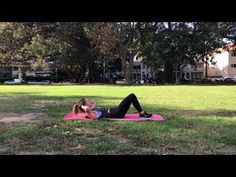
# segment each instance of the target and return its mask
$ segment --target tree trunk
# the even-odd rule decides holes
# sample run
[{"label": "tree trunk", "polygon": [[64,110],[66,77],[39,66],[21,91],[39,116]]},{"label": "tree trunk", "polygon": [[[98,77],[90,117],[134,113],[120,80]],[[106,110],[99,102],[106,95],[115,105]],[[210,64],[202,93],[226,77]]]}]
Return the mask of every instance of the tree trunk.
[{"label": "tree trunk", "polygon": [[82,84],[85,83],[90,83],[90,71],[88,67],[86,70],[85,76],[82,82]]},{"label": "tree trunk", "polygon": [[179,65],[175,64],[175,84],[178,85],[179,85],[180,81],[180,79],[177,72],[177,66]]},{"label": "tree trunk", "polygon": [[70,66],[66,69],[65,70],[66,74],[70,77],[68,78],[72,78],[70,79],[74,82],[76,82],[75,72],[74,74],[73,69],[73,68],[74,67]]},{"label": "tree trunk", "polygon": [[129,59],[129,61],[126,72],[126,78],[127,84],[131,84],[132,78],[133,63],[133,55],[131,55]]},{"label": "tree trunk", "polygon": [[153,69],[152,77],[155,84],[157,83],[158,75],[158,69],[155,65],[152,69]]},{"label": "tree trunk", "polygon": [[56,73],[55,80],[57,84],[59,81],[58,72],[58,68],[56,68],[56,72],[55,70]]},{"label": "tree trunk", "polygon": [[22,72],[21,67],[18,67],[18,79],[21,84],[22,81]]},{"label": "tree trunk", "polygon": [[167,60],[164,66],[164,77],[163,75],[164,79],[164,82],[171,83],[174,81],[173,78],[174,77],[173,74],[174,71],[173,64],[171,63]]},{"label": "tree trunk", "polygon": [[125,71],[124,76],[126,85],[127,84],[129,84],[130,80],[130,75],[129,62],[126,61]]},{"label": "tree trunk", "polygon": [[205,64],[206,64],[205,71],[205,78],[209,77],[208,76],[208,63],[206,59]]},{"label": "tree trunk", "polygon": [[90,71],[88,67],[87,69],[86,76],[87,78],[87,82],[89,85],[90,81]]},{"label": "tree trunk", "polygon": [[[176,74],[177,77],[176,78],[176,83],[177,85],[180,84],[180,80],[182,77],[183,70],[184,68],[187,64],[182,65],[184,66],[180,66],[179,74],[180,75]],[[177,69],[177,68],[178,64],[175,65],[176,68]],[[177,74],[177,70],[176,70],[176,72]]]},{"label": "tree trunk", "polygon": [[123,77],[125,78],[126,77],[126,73],[127,69],[126,70],[127,66],[126,60],[126,56],[124,53],[121,59],[122,61],[122,73],[123,71],[122,76]]}]

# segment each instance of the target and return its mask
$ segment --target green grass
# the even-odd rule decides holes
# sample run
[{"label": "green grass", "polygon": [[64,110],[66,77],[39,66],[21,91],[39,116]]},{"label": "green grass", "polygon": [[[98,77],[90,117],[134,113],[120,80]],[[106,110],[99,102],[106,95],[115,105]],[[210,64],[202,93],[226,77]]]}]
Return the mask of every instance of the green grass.
[{"label": "green grass", "polygon": [[[72,85],[68,86],[21,86],[0,86],[0,117],[10,114],[43,113],[47,116],[42,117],[40,122],[35,123],[17,122],[8,124],[4,123],[0,123],[0,154],[91,154],[236,154],[236,86],[111,86],[105,85],[99,86],[95,85],[81,86]],[[64,122],[63,117],[66,113],[70,112],[73,104],[81,97],[86,96],[96,101],[97,106],[106,107],[116,106],[128,93],[135,93],[139,99],[143,108],[149,112],[163,114],[168,118],[164,121],[160,122],[136,122],[114,121],[80,121]],[[136,111],[132,106],[129,112],[132,113]]]}]

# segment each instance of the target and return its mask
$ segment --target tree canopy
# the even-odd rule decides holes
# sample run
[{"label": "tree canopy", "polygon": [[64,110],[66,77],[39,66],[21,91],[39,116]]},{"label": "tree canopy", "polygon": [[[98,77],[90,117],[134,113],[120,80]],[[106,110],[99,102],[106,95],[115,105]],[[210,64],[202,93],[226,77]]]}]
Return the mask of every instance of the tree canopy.
[{"label": "tree canopy", "polygon": [[208,53],[218,47],[222,47],[226,42],[222,39],[227,39],[232,42],[236,41],[236,22],[51,22],[0,22],[0,65],[7,65],[11,64],[15,65],[20,64],[28,65],[36,69],[41,68],[49,61],[53,63],[53,67],[66,73],[75,82],[92,82],[97,80],[99,75],[94,72],[101,72],[102,67],[109,62],[115,62],[115,59],[120,58],[122,63],[122,69],[127,83],[131,83],[131,75],[133,64],[133,58],[137,55],[142,57],[145,63],[155,71],[161,70],[172,73],[179,68],[179,75],[176,74],[176,82],[178,83],[185,64],[193,63],[198,60],[202,60],[206,62],[211,61],[212,56]]}]

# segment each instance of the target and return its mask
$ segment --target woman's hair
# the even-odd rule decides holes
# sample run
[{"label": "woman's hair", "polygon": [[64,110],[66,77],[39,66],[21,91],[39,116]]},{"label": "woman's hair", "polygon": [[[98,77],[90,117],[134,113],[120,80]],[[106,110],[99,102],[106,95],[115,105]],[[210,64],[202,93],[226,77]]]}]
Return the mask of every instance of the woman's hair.
[{"label": "woman's hair", "polygon": [[82,112],[85,112],[81,106],[84,106],[86,103],[85,98],[82,98],[77,104],[73,105],[73,107],[72,111],[74,114],[78,114],[79,110]]}]

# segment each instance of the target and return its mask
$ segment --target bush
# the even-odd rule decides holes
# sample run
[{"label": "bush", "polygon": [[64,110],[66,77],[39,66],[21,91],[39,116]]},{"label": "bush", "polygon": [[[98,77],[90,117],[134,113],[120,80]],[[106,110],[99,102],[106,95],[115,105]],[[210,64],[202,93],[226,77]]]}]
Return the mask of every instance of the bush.
[{"label": "bush", "polygon": [[8,80],[13,80],[13,78],[11,77],[7,78],[0,78],[0,83],[3,83]]},{"label": "bush", "polygon": [[44,77],[36,76],[37,77],[33,76],[26,76],[22,78],[24,79],[23,80],[26,82],[30,81],[31,80],[39,81],[46,80],[51,80],[51,77],[49,76]]}]

